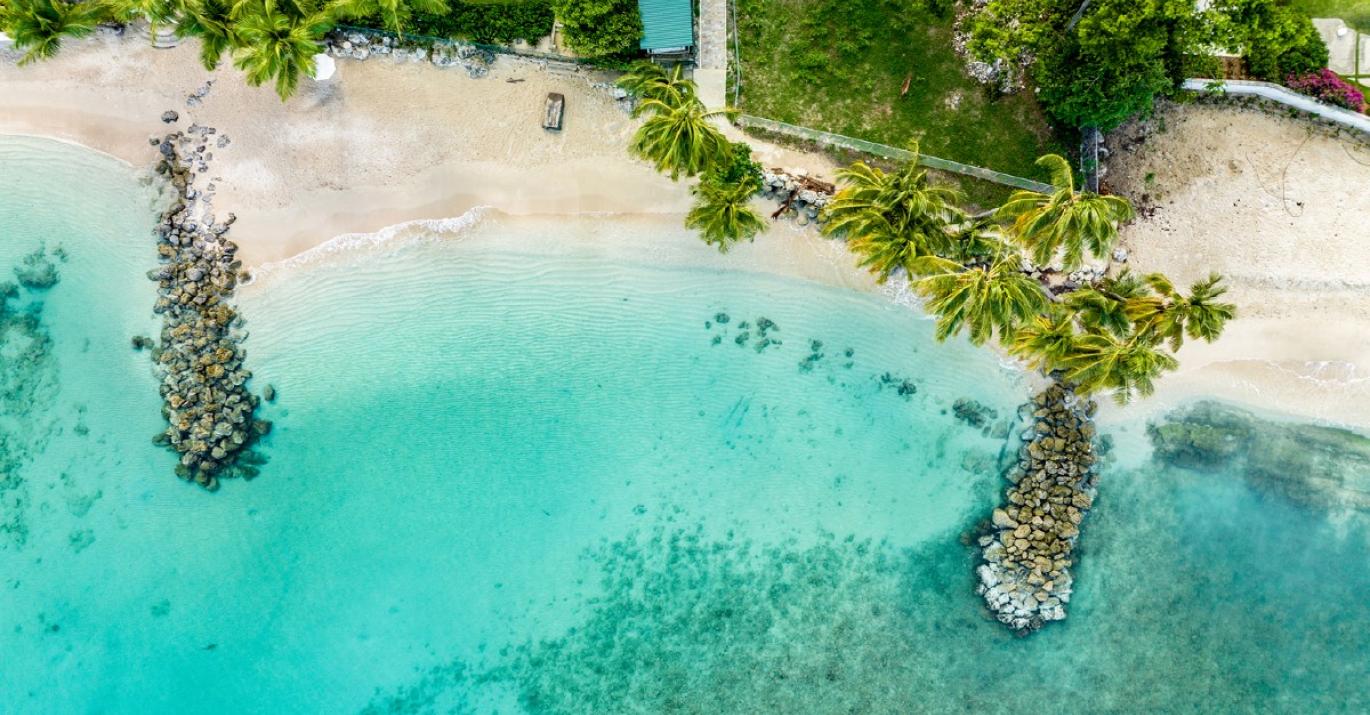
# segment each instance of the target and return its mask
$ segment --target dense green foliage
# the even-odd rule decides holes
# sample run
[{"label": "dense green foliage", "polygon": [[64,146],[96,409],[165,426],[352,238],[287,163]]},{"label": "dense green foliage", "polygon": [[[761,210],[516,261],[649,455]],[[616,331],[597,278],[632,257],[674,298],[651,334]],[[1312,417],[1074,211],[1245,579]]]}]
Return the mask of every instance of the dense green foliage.
[{"label": "dense green foliage", "polygon": [[[550,0],[526,0],[504,3],[482,3],[452,0],[446,12],[436,14],[418,11],[413,14],[412,24],[407,31],[414,34],[487,43],[504,43],[519,39],[533,42],[552,33],[554,17]],[[364,24],[376,24],[377,18],[373,18]]]},{"label": "dense green foliage", "polygon": [[1278,81],[1290,73],[1306,72],[1326,64],[1326,50],[1308,18],[1280,0],[1221,0],[1204,12],[1196,12],[1192,0],[1092,0],[1081,13],[1079,0],[992,0],[971,22],[970,51],[986,61],[998,60],[1010,66],[1026,64],[1044,106],[1055,118],[1074,126],[1094,125],[1107,131],[1133,115],[1149,110],[1156,96],[1171,92],[1185,76],[1190,57],[1205,55],[1215,46],[1243,52],[1253,76]]},{"label": "dense green foliage", "polygon": [[620,54],[635,51],[642,36],[642,27],[637,0],[552,0],[557,19],[561,22],[565,38],[572,49],[581,56],[594,57]]},{"label": "dense green foliage", "polygon": [[17,48],[24,51],[23,63],[51,57],[59,50],[63,39],[88,35],[100,22],[145,20],[155,26],[170,24],[181,37],[194,37],[202,41],[200,59],[205,69],[215,69],[226,54],[231,54],[235,66],[245,72],[246,80],[254,86],[270,83],[284,100],[296,90],[301,76],[313,73],[313,55],[323,52],[322,38],[341,20],[351,19],[399,33],[408,32],[486,42],[505,42],[517,39],[535,40],[552,32],[553,18],[550,0],[492,3],[438,0],[89,0],[81,3],[62,0],[0,0],[0,29],[13,37]]},{"label": "dense green foliage", "polygon": [[233,12],[235,5],[234,0],[188,0],[183,7],[176,24],[176,33],[182,37],[197,37],[201,43],[201,62],[205,69],[212,71],[218,66],[223,55],[231,50],[237,40],[235,32]]},{"label": "dense green foliage", "polygon": [[1315,71],[1327,65],[1329,51],[1309,19],[1290,6],[1273,0],[1220,0],[1214,4],[1212,16],[1216,41],[1228,47],[1242,49],[1249,71],[1254,77],[1279,82],[1290,74],[1302,74]]},{"label": "dense green foliage", "polygon": [[908,274],[937,322],[937,338],[944,339],[963,333],[976,344],[995,338],[1032,367],[1058,375],[1084,393],[1110,391],[1119,403],[1152,393],[1156,378],[1178,366],[1173,354],[1186,339],[1216,340],[1236,308],[1220,300],[1225,291],[1217,274],[1195,284],[1188,295],[1178,292],[1167,278],[1156,273],[1139,278],[1127,272],[1082,285],[1067,284],[1052,290],[1024,269],[1025,250],[1044,264],[1057,257],[1106,252],[1115,237],[1117,223],[1131,216],[1131,207],[1122,199],[1076,192],[1068,163],[1057,155],[1038,160],[1051,171],[1057,190],[1050,195],[1019,191],[1001,210],[975,217],[954,206],[955,195],[931,184],[913,162],[890,174],[858,162],[838,174],[843,186],[825,211],[825,233],[844,237],[860,262],[883,281],[898,271]]},{"label": "dense green foliage", "polygon": [[[736,0],[741,62],[740,108],[748,114],[899,147],[914,137],[927,154],[1023,176],[1035,176],[1032,158],[1061,148],[1031,91],[1006,95],[980,84],[965,74],[964,61],[953,49],[953,17],[948,3],[923,0]],[[960,178],[961,187],[977,205],[989,207],[1007,195],[1000,185]]]},{"label": "dense green foliage", "polygon": [[384,29],[401,34],[411,27],[416,13],[440,16],[448,12],[447,0],[335,0],[330,7],[331,14],[338,19],[376,18]]}]

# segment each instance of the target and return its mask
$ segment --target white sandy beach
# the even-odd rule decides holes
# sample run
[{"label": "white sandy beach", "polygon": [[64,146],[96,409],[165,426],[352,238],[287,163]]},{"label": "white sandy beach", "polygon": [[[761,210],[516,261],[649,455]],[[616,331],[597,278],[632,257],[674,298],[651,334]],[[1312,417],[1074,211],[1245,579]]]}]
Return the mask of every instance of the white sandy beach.
[{"label": "white sandy beach", "polygon": [[[676,226],[691,202],[687,184],[658,175],[625,151],[634,123],[588,76],[500,58],[488,78],[471,79],[459,69],[389,60],[340,61],[338,76],[324,85],[305,81],[297,97],[282,104],[269,88],[248,88],[231,68],[208,73],[199,66],[194,42],[172,50],[154,50],[135,39],[99,37],[68,45],[57,59],[25,68],[0,61],[0,133],[41,135],[78,142],[142,167],[157,160],[147,137],[168,130],[157,118],[166,108],[180,112],[179,129],[193,122],[214,127],[232,140],[215,161],[216,211],[238,215],[232,234],[249,266],[279,262],[344,234],[373,232],[408,221],[453,218],[484,205],[509,215],[599,213],[643,229],[604,232],[633,241],[650,234],[674,260],[712,261],[869,290],[876,287],[839,245],[787,223],[721,257]],[[1110,183],[1136,200],[1145,192],[1158,211],[1123,230],[1135,269],[1164,271],[1184,285],[1213,268],[1228,276],[1242,314],[1218,344],[1186,346],[1180,373],[1163,379],[1160,393],[1141,409],[1158,409],[1191,394],[1209,394],[1293,414],[1370,426],[1370,224],[1370,157],[1347,142],[1306,134],[1303,124],[1251,112],[1189,106],[1167,115],[1167,129],[1134,150],[1114,153]],[[830,176],[835,166],[825,157],[798,153],[752,141],[764,164]],[[552,90],[567,97],[566,131],[548,134],[538,126],[543,97]],[[210,78],[216,82],[201,106],[187,107],[186,97]]]},{"label": "white sandy beach", "polygon": [[1149,123],[1154,132],[1138,145],[1136,125],[1110,136],[1110,184],[1140,206],[1155,206],[1154,216],[1139,219],[1122,232],[1134,270],[1164,272],[1183,287],[1215,270],[1224,275],[1231,288],[1227,298],[1239,306],[1239,315],[1216,344],[1190,343],[1180,352],[1181,371],[1162,380],[1151,407],[1159,407],[1192,393],[1204,393],[1269,409],[1357,425],[1370,425],[1370,147],[1315,131],[1305,122],[1252,110],[1212,106],[1171,107]]},{"label": "white sandy beach", "polygon": [[[156,50],[133,38],[98,37],[69,44],[56,59],[23,68],[0,61],[0,133],[46,136],[83,144],[138,166],[151,166],[159,158],[148,137],[193,123],[214,127],[232,143],[215,151],[216,211],[237,214],[233,235],[248,266],[283,260],[344,234],[373,232],[408,221],[454,218],[483,205],[511,215],[585,213],[670,216],[675,226],[691,202],[687,181],[674,182],[629,156],[626,147],[635,123],[605,91],[591,85],[606,78],[501,57],[487,78],[471,79],[462,70],[378,57],[366,62],[340,60],[338,74],[326,84],[304,80],[297,96],[283,104],[269,87],[248,88],[237,71],[223,66],[211,74],[200,67],[194,41],[170,50]],[[736,248],[728,258],[738,263],[846,285],[869,286],[870,280],[846,264],[834,265],[832,247],[812,233],[781,226],[777,234],[787,238]],[[814,172],[832,172],[827,159],[757,144],[758,154],[772,166],[789,166],[796,161]],[[543,98],[553,90],[567,97],[566,127],[558,134],[540,127]],[[188,107],[186,97],[212,78],[214,85],[201,105]],[[178,111],[181,120],[172,127],[157,120],[166,109]]]}]

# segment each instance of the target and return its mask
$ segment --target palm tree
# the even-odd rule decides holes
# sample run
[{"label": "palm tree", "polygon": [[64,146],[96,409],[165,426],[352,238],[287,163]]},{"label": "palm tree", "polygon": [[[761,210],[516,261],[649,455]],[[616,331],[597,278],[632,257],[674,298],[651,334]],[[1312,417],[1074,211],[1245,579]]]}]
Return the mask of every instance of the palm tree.
[{"label": "palm tree", "polygon": [[[694,82],[683,77],[683,65],[676,65],[669,74],[660,64],[644,60],[633,64],[629,70],[617,80],[616,85],[640,99],[657,99],[674,108],[695,97],[696,86]],[[640,105],[634,108],[635,117],[641,113],[642,109]]]},{"label": "palm tree", "polygon": [[1133,217],[1131,204],[1121,197],[1100,195],[1089,192],[1076,192],[1070,164],[1060,155],[1049,154],[1039,158],[1036,163],[1049,170],[1055,191],[1049,195],[1027,190],[1014,192],[999,210],[1001,216],[1015,219],[1014,231],[1038,265],[1049,265],[1059,250],[1064,250],[1063,263],[1067,269],[1077,268],[1082,262],[1085,249],[1099,257],[1107,256],[1117,238],[1117,224]]},{"label": "palm tree", "polygon": [[916,273],[915,262],[919,259],[933,256],[950,240],[942,224],[927,221],[910,224],[900,230],[885,217],[879,214],[863,219],[860,232],[849,232],[848,237],[848,248],[859,256],[858,266],[866,268],[875,274],[878,282],[883,283],[892,275],[901,269],[910,274]]},{"label": "palm tree", "polygon": [[921,257],[912,263],[915,270],[926,275],[917,281],[916,287],[927,299],[927,308],[937,316],[936,337],[942,341],[968,327],[971,343],[982,344],[997,331],[1001,337],[1013,334],[1021,324],[1047,308],[1049,300],[1039,284],[1021,271],[1015,255],[996,256],[988,265],[965,266],[957,262],[933,256]]},{"label": "palm tree", "polygon": [[1066,295],[1064,302],[1074,311],[1075,315],[1089,332],[1107,331],[1121,337],[1130,334],[1132,327],[1132,320],[1127,316],[1126,303],[1105,291],[1093,288],[1085,288],[1073,291]]},{"label": "palm tree", "polygon": [[698,184],[692,191],[698,199],[686,217],[685,227],[699,230],[704,241],[710,245],[716,245],[721,253],[725,253],[732,245],[743,240],[752,240],[757,233],[764,229],[764,220],[749,204],[750,199],[760,188],[760,182],[751,178],[735,183],[729,183],[710,176]]},{"label": "palm tree", "polygon": [[403,31],[411,22],[415,12],[439,15],[447,13],[448,7],[446,0],[336,0],[327,9],[337,18],[357,18],[379,17],[384,27],[402,37]]},{"label": "palm tree", "polygon": [[1074,315],[1069,311],[1053,306],[1053,308],[1039,314],[1019,328],[1008,345],[1009,353],[1025,360],[1030,368],[1048,372],[1061,366],[1076,350],[1076,333]]},{"label": "palm tree", "polygon": [[1237,306],[1217,300],[1228,291],[1221,283],[1223,279],[1218,273],[1212,273],[1205,279],[1193,283],[1188,297],[1179,293],[1164,275],[1154,273],[1145,276],[1144,281],[1157,295],[1135,297],[1127,303],[1128,316],[1138,324],[1140,330],[1159,340],[1168,340],[1173,350],[1178,350],[1185,336],[1211,342],[1220,336],[1227,321],[1235,317]]},{"label": "palm tree", "polygon": [[69,2],[65,0],[10,0],[0,20],[0,30],[10,35],[16,49],[26,50],[18,64],[26,65],[35,61],[49,59],[59,52],[63,39],[84,37],[93,32],[99,24],[107,18],[107,7],[93,2]]},{"label": "palm tree", "polygon": [[150,26],[150,37],[155,40],[160,26],[175,22],[176,16],[180,10],[179,5],[175,0],[108,0],[108,4],[112,18],[122,23],[127,23],[140,19],[146,19]]},{"label": "palm tree", "polygon": [[828,234],[842,234],[856,238],[873,227],[885,230],[884,223],[897,233],[915,224],[928,224],[940,228],[961,218],[961,212],[954,206],[961,196],[956,190],[929,184],[926,172],[918,168],[918,148],[916,143],[910,148],[914,155],[898,172],[889,173],[859,161],[837,173],[838,181],[844,185],[825,209],[826,222],[823,231]]},{"label": "palm tree", "polygon": [[1179,362],[1145,334],[1139,331],[1123,338],[1104,332],[1086,334],[1075,338],[1071,354],[1060,363],[1065,369],[1065,379],[1076,384],[1078,393],[1090,393],[1111,389],[1118,404],[1126,404],[1137,396],[1147,396],[1154,392],[1154,380],[1166,371],[1175,369]]},{"label": "palm tree", "polygon": [[1076,317],[1087,332],[1109,331],[1120,337],[1129,335],[1134,327],[1131,313],[1133,302],[1151,295],[1150,288],[1143,279],[1125,268],[1116,275],[1104,278],[1095,285],[1073,291],[1065,296],[1064,303],[1072,309]]},{"label": "palm tree", "polygon": [[637,130],[630,147],[633,153],[653,163],[658,172],[669,170],[673,181],[681,175],[692,176],[703,172],[712,165],[727,158],[732,145],[712,122],[715,117],[736,114],[732,108],[709,112],[694,95],[674,105],[658,98],[648,98],[639,103],[638,112],[652,115]]},{"label": "palm tree", "polygon": [[945,251],[943,257],[963,263],[973,263],[982,261],[989,257],[1006,253],[1008,248],[992,215],[967,216],[960,222],[949,227]]},{"label": "palm tree", "polygon": [[248,84],[258,87],[269,80],[274,81],[276,91],[282,100],[288,99],[297,87],[300,75],[314,73],[314,55],[324,50],[319,40],[331,26],[332,22],[327,12],[321,12],[306,4],[287,0],[245,0],[235,7],[236,32],[240,45],[235,52],[235,66],[245,71]]},{"label": "palm tree", "polygon": [[233,49],[237,40],[234,27],[233,14],[235,4],[234,0],[187,0],[178,15],[176,27],[176,34],[181,37],[198,37],[201,43],[200,59],[205,69],[213,71],[218,65],[224,53]]}]

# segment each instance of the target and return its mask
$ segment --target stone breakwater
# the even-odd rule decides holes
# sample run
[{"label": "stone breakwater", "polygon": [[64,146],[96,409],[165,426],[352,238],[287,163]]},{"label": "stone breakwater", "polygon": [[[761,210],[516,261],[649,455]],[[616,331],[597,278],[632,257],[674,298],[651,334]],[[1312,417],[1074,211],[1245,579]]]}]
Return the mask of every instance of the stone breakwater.
[{"label": "stone breakwater", "polygon": [[1023,434],[1017,462],[1008,472],[1007,504],[993,511],[991,532],[980,539],[985,563],[977,568],[978,590],[997,619],[1023,636],[1050,622],[1064,619],[1072,590],[1072,553],[1083,521],[1095,498],[1097,477],[1093,440],[1095,433],[1092,417],[1097,406],[1093,401],[1076,396],[1070,389],[1055,382],[1023,407],[1031,410],[1031,425]]},{"label": "stone breakwater", "polygon": [[[242,265],[235,257],[237,246],[225,237],[235,217],[230,213],[224,222],[217,222],[211,210],[214,184],[208,175],[213,148],[227,145],[213,128],[193,126],[151,140],[162,156],[156,169],[175,188],[176,199],[163,215],[157,234],[161,266],[148,273],[159,285],[159,297],[153,310],[164,318],[159,345],[152,352],[159,369],[167,429],[155,438],[181,455],[175,473],[213,491],[222,476],[255,476],[257,460],[245,451],[257,438],[270,432],[270,422],[253,418],[260,399],[249,393],[246,384],[251,374],[244,366],[239,314],[230,304]],[[195,185],[201,177],[208,183],[203,191]]]}]

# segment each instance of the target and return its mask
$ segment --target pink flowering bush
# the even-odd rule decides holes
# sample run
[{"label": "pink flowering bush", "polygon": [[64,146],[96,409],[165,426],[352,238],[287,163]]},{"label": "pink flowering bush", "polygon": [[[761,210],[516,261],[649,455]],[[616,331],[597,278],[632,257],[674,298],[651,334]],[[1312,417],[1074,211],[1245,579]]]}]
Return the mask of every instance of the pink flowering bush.
[{"label": "pink flowering bush", "polygon": [[1324,68],[1318,71],[1297,75],[1291,74],[1286,79],[1286,85],[1293,90],[1313,97],[1323,102],[1360,112],[1365,102],[1364,94],[1352,84],[1344,80],[1330,69]]}]

